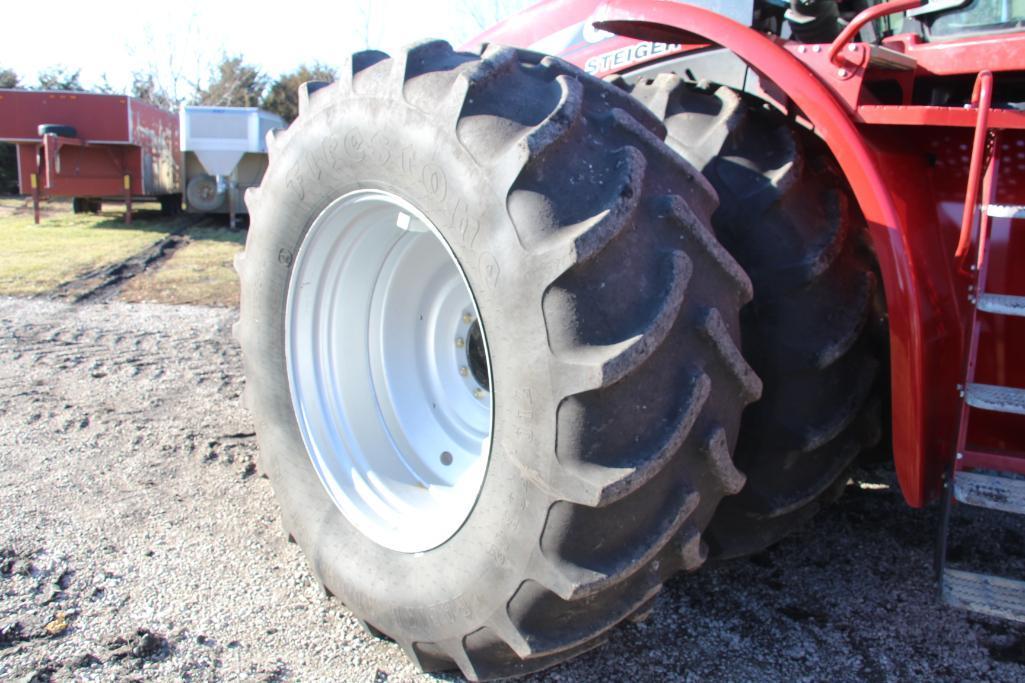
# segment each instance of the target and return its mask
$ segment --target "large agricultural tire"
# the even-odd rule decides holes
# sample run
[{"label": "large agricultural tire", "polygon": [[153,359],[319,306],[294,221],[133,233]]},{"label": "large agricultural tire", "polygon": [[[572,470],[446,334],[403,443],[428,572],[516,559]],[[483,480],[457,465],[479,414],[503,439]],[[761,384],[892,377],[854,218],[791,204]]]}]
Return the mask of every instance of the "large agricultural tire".
[{"label": "large agricultural tire", "polygon": [[[739,354],[739,310],[750,297],[750,280],[710,233],[713,196],[700,174],[662,144],[662,125],[630,96],[554,58],[492,46],[481,56],[456,52],[446,43],[428,41],[391,58],[376,51],[355,54],[334,85],[306,84],[300,91],[300,116],[269,141],[270,164],[260,187],[245,194],[252,221],[244,254],[235,262],[242,281],[240,337],[246,374],[245,403],[254,415],[263,469],[273,485],[287,532],[303,549],[318,580],[374,632],[392,638],[426,672],[458,668],[470,679],[505,677],[541,669],[596,646],[612,626],[645,610],[670,574],[699,567],[708,552],[701,535],[719,501],[744,485],[730,458],[743,407],[758,397],[761,383]],[[357,487],[368,462],[385,469],[391,451],[360,450],[351,437],[420,404],[399,404],[420,385],[415,362],[379,387],[362,366],[398,364],[420,340],[409,323],[375,325],[398,271],[359,245],[375,244],[389,234],[400,261],[406,239],[423,239],[422,262],[442,243],[473,303],[464,320],[480,320],[474,394],[490,398],[490,434],[478,456],[485,464],[470,508],[450,521],[412,488],[405,502],[419,510],[390,525]],[[408,468],[437,468],[438,451],[423,453],[414,430],[387,429]],[[412,268],[394,310],[435,295],[412,280]],[[435,348],[470,347],[457,319]],[[367,341],[342,354],[326,330],[340,339],[358,338],[368,326]],[[309,372],[311,362],[335,357],[337,374]],[[465,397],[459,389],[430,407],[439,412]],[[379,390],[377,407],[344,401]],[[381,488],[405,481],[401,473],[368,483]],[[429,484],[441,501],[450,492],[439,478]],[[442,467],[466,454],[444,451]],[[332,458],[352,465],[333,475]],[[449,531],[436,535],[427,518]]]},{"label": "large agricultural tire", "polygon": [[666,123],[668,144],[702,172],[718,193],[720,204],[712,219],[717,237],[751,276],[755,298],[741,313],[743,353],[764,382],[763,398],[745,411],[734,461],[748,479],[744,491],[722,503],[708,531],[712,559],[724,559],[755,553],[779,541],[843,491],[851,465],[862,451],[878,442],[881,431],[878,383],[885,352],[873,332],[880,320],[879,291],[873,257],[865,245],[865,224],[845,182],[823,145],[773,110],[752,103],[727,87],[686,82],[670,73],[636,83],[631,92]]}]

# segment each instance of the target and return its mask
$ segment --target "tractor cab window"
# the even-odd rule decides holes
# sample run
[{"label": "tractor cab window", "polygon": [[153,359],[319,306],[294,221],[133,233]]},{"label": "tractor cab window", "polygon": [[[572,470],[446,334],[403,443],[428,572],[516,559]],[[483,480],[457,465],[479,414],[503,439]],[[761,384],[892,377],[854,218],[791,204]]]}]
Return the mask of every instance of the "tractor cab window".
[{"label": "tractor cab window", "polygon": [[928,24],[930,37],[939,38],[1019,29],[1025,26],[1025,0],[973,0],[968,4],[948,12],[938,13]]}]

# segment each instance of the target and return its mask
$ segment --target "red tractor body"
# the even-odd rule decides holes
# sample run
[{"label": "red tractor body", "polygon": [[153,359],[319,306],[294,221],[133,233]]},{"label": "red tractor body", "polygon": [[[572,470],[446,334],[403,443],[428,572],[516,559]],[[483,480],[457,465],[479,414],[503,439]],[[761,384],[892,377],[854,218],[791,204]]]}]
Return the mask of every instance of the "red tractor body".
[{"label": "red tractor body", "polygon": [[[986,215],[985,207],[1025,205],[1025,113],[1010,106],[1025,75],[1025,31],[1003,31],[926,42],[914,33],[895,33],[877,45],[855,41],[858,29],[874,19],[918,6],[918,0],[895,2],[869,8],[831,43],[809,44],[768,36],[723,15],[685,3],[655,0],[575,1],[553,0],[537,5],[480,36],[474,43],[495,42],[552,52],[599,76],[673,70],[683,75],[693,62],[680,58],[725,50],[741,60],[747,89],[823,138],[842,169],[866,219],[885,288],[890,337],[892,444],[897,472],[907,503],[919,507],[938,497],[945,469],[960,452],[959,465],[1025,472],[1025,461],[1013,457],[1025,449],[1025,433],[1020,415],[972,410],[964,399],[964,387],[973,382],[1006,387],[1025,387],[1025,359],[1013,350],[1025,348],[1025,318],[975,312],[979,292],[1025,295],[1025,270],[1013,265],[1025,260],[1025,235],[1010,209]],[[924,94],[940,88],[952,94],[942,105],[922,100]]]}]

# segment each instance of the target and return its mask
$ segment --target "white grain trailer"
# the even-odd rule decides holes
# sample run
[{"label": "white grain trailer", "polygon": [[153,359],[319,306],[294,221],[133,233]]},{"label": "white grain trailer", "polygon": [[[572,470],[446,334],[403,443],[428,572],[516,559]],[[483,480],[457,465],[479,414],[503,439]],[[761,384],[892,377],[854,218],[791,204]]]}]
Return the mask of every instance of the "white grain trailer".
[{"label": "white grain trailer", "polygon": [[184,176],[186,210],[193,213],[227,213],[234,228],[236,214],[248,211],[242,199],[246,188],[259,185],[267,165],[266,134],[272,129],[285,127],[285,121],[277,115],[255,108],[198,106],[183,106],[180,111],[180,135]]}]

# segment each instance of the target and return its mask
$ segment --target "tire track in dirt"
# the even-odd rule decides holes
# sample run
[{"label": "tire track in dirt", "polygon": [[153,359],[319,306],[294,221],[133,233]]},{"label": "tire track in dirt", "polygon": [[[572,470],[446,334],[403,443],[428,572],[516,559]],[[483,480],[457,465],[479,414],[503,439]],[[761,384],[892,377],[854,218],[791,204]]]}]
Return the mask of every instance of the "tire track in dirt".
[{"label": "tire track in dirt", "polygon": [[57,299],[77,303],[107,301],[117,294],[118,289],[128,280],[148,270],[158,268],[179,249],[191,241],[189,237],[183,234],[184,227],[161,239],[140,252],[116,263],[84,273],[71,280],[62,283],[53,290],[52,296]]}]

